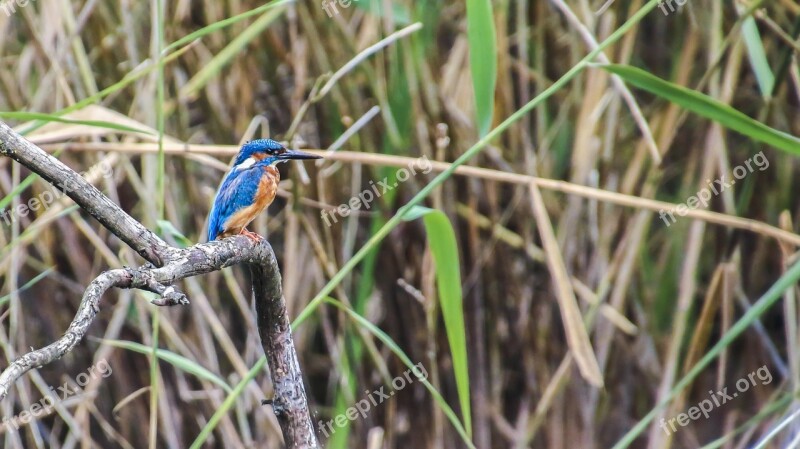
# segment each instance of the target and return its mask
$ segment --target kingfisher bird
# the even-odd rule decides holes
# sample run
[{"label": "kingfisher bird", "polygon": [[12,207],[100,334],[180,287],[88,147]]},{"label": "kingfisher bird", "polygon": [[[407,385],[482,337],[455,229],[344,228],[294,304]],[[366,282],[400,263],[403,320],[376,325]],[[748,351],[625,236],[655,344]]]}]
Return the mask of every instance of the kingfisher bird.
[{"label": "kingfisher bird", "polygon": [[232,169],[227,173],[218,190],[208,220],[209,224],[207,237],[209,241],[239,234],[245,235],[254,240],[262,239],[261,235],[247,230],[246,226],[271,204],[276,195],[280,176],[276,164],[292,160],[317,159],[322,157],[299,151],[288,149],[276,141],[269,139],[258,139],[247,142],[243,145],[235,158]]}]

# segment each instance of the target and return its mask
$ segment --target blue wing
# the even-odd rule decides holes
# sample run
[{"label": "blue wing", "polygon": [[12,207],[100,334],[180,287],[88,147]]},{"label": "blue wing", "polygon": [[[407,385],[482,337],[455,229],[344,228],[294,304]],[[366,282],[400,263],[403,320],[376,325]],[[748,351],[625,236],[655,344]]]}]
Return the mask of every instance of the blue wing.
[{"label": "blue wing", "polygon": [[236,211],[253,203],[263,170],[259,163],[247,169],[243,170],[234,169],[226,176],[217,192],[209,217],[209,224],[207,237],[209,241],[215,240],[223,230],[224,224]]}]

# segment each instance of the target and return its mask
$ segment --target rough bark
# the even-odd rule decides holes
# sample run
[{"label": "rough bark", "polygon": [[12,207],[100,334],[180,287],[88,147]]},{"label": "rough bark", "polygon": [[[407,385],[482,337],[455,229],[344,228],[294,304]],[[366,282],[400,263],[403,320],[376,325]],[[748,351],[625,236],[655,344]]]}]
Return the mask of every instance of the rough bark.
[{"label": "rough bark", "polygon": [[286,446],[292,448],[319,448],[310,416],[300,368],[293,342],[282,289],[280,272],[271,246],[264,240],[256,242],[241,235],[184,249],[172,247],[129,215],[73,170],[20,136],[0,121],[0,154],[12,158],[60,189],[116,236],[142,256],[148,263],[140,267],[106,271],[91,282],[85,291],[77,313],[66,333],[54,343],[26,354],[14,361],[0,373],[0,400],[6,397],[13,383],[26,372],[62,357],[80,342],[98,312],[102,295],[112,287],[144,289],[161,295],[152,303],[162,306],[188,304],[188,299],[171,285],[176,281],[242,263],[247,264],[251,269],[258,325],[263,348],[266,354],[274,387],[273,409],[280,424]]}]

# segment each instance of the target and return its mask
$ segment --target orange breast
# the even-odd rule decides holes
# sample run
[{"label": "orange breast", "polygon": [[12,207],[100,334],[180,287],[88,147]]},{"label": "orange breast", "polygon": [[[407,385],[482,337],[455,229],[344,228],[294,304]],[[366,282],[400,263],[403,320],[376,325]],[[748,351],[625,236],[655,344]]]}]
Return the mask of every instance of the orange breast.
[{"label": "orange breast", "polygon": [[268,166],[264,168],[264,173],[260,179],[254,200],[251,205],[241,208],[236,212],[225,222],[224,227],[223,237],[239,234],[243,229],[271,204],[275,197],[277,192],[277,188],[280,177],[279,171],[273,167]]}]

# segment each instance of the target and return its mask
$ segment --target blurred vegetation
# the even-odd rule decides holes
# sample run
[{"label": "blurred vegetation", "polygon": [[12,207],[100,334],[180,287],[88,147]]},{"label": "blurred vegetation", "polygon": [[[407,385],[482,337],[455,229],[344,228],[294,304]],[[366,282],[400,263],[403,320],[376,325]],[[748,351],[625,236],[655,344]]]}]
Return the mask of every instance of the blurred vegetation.
[{"label": "blurred vegetation", "polygon": [[[22,5],[0,2],[0,118],[85,176],[112,199],[174,245],[199,243],[213,196],[238,143],[266,135],[299,147],[330,151],[322,164],[286,165],[279,199],[253,225],[276,249],[314,421],[323,425],[382,387],[393,396],[321,439],[327,447],[509,448],[696,447],[797,447],[796,394],[800,380],[797,292],[797,154],[800,147],[800,68],[797,61],[800,8],[794,1],[723,2],[691,0],[669,13],[655,1],[578,2],[517,0],[297,2],[129,1],[116,2],[41,0]],[[0,425],[4,448],[124,447],[281,447],[280,431],[271,409],[260,402],[272,394],[249,298],[246,271],[236,267],[180,283],[192,305],[158,310],[144,291],[107,293],[90,336],[66,357],[25,375],[0,407],[0,418],[13,418],[66,382],[76,391],[20,429]],[[142,263],[138,256],[62,195],[46,208],[0,216],[0,344],[6,361],[54,341],[67,329],[86,285],[103,270]],[[0,159],[0,208],[11,212],[54,189],[7,159]],[[709,201],[713,214],[695,210],[673,222],[659,216],[723,177],[760,154],[768,160]],[[727,403],[671,433],[660,425],[725,388],[764,367],[771,373]],[[327,224],[324,217],[383,180],[393,187],[360,209]],[[404,179],[399,170],[421,157],[473,166],[469,171],[442,164]],[[77,389],[76,378],[103,360],[114,371]],[[419,363],[428,375],[395,390],[391,381]]]}]

